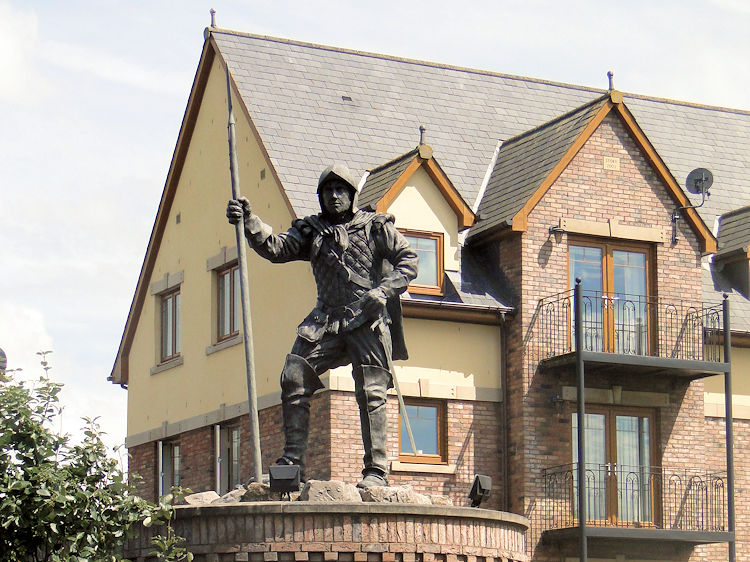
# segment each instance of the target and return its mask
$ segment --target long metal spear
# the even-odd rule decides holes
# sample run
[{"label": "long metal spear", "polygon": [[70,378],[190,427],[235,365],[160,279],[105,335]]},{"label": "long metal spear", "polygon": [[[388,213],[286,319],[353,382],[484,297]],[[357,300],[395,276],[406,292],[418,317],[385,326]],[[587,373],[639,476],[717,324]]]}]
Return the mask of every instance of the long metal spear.
[{"label": "long metal spear", "polygon": [[[253,447],[254,477],[256,482],[262,482],[262,461],[260,439],[254,359],[254,351],[247,264],[247,254],[244,233],[244,221],[240,220],[235,226],[242,307],[243,329],[249,411],[250,430]],[[236,142],[236,122],[233,110],[230,74],[227,64],[226,69],[226,82],[229,118],[228,123],[228,140],[232,198],[236,200],[240,197],[238,164]]]}]

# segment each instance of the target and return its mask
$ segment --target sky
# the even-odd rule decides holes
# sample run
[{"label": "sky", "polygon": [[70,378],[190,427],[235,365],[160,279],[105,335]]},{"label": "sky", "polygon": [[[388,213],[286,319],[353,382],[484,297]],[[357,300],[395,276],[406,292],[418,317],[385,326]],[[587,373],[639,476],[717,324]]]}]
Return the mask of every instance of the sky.
[{"label": "sky", "polygon": [[107,381],[120,341],[203,44],[203,29],[210,24],[209,8],[215,8],[217,27],[606,89],[608,69],[614,71],[614,86],[621,91],[750,111],[750,74],[746,58],[750,53],[750,0],[632,0],[626,4],[585,0],[482,0],[413,2],[341,0],[298,1],[288,0],[146,0],[0,0],[0,346],[8,357],[8,367],[31,379],[43,374],[37,351],[49,351],[50,377],[64,384],[61,429],[77,437],[82,417],[97,417],[111,447],[125,439],[127,391]]}]

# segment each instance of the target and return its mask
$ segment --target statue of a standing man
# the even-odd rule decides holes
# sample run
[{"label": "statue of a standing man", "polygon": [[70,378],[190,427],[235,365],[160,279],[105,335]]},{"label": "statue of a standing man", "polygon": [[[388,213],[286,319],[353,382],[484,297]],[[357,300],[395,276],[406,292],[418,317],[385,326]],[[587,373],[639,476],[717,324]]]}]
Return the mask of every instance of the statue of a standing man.
[{"label": "statue of a standing man", "polygon": [[[286,232],[277,235],[253,213],[247,198],[229,201],[226,213],[230,223],[235,224],[244,219],[244,231],[249,244],[262,257],[276,263],[298,260],[310,261],[317,287],[317,304],[297,328],[297,337],[281,373],[281,394],[285,444],[283,456],[275,463],[300,465],[304,471],[304,455],[308,441],[310,400],[314,392],[324,387],[318,376],[330,369],[351,363],[365,452],[363,475],[358,487],[387,486],[386,419],[386,390],[393,385],[388,354],[392,353],[392,359],[406,359],[399,296],[417,275],[417,256],[401,233],[396,230],[393,216],[356,209],[357,181],[345,165],[336,164],[323,171],[318,182],[318,195],[322,213],[295,220]],[[380,336],[374,329],[379,324]]]}]

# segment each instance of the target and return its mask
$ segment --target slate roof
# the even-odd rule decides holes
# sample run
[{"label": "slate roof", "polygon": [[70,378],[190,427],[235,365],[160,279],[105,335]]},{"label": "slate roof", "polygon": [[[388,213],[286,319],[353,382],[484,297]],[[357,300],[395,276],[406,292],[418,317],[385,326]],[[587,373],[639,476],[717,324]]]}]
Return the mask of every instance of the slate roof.
[{"label": "slate roof", "polygon": [[488,270],[495,262],[487,254],[492,251],[485,247],[477,248],[463,247],[459,261],[461,270],[445,270],[445,287],[444,296],[425,295],[405,293],[401,296],[402,300],[423,301],[445,304],[462,304],[504,312],[512,312],[514,299],[502,275]]},{"label": "slate roof", "polygon": [[[319,211],[315,189],[318,173],[333,161],[343,161],[360,177],[365,170],[411,151],[419,139],[419,126],[423,124],[440,165],[467,202],[475,203],[498,141],[507,141],[601,97],[605,90],[342,49],[222,30],[212,29],[212,36],[227,63],[274,168],[298,217]],[[699,212],[710,229],[718,217],[750,202],[750,111],[705,106],[624,93],[624,102],[674,177],[681,183],[695,167],[707,167],[715,176],[711,196]],[[732,322],[735,329],[750,331],[750,304],[746,312]],[[705,283],[706,301],[716,297],[712,283]],[[501,221],[512,206],[496,215]],[[688,195],[696,205],[701,196]]]},{"label": "slate roof", "polygon": [[[419,140],[419,125],[425,125],[430,143],[443,168],[466,201],[474,203],[499,138],[506,141],[602,96],[604,90],[317,45],[215,29],[211,32],[232,74],[272,162],[298,216],[318,211],[315,187],[319,173],[333,160],[343,161],[360,177],[364,171],[412,150]],[[750,175],[750,112],[677,102],[625,93],[624,101],[672,173],[681,182],[694,167],[707,167],[715,175],[711,198],[700,211],[709,228],[716,217],[750,202],[747,180]],[[701,197],[691,196],[697,204]]]},{"label": "slate roof", "polygon": [[419,146],[413,150],[387,163],[373,169],[368,176],[362,188],[359,198],[359,205],[362,209],[369,205],[374,208],[377,203],[400,176],[418,154]]},{"label": "slate roof", "polygon": [[736,250],[750,247],[750,206],[747,206],[725,214],[720,217],[718,235],[718,255],[730,253]]},{"label": "slate roof", "polygon": [[604,96],[569,113],[509,140],[502,144],[494,167],[478,210],[480,219],[471,229],[469,239],[500,226],[509,226],[514,216],[537,190],[607,100],[609,96]]}]

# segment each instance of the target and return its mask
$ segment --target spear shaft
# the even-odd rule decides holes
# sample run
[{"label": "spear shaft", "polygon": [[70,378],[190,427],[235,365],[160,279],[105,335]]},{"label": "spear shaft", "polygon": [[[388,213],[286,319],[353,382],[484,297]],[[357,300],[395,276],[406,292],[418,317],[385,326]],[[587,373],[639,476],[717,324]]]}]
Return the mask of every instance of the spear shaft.
[{"label": "spear shaft", "polygon": [[[249,417],[251,440],[253,449],[254,477],[256,482],[262,482],[262,466],[255,372],[252,324],[249,294],[249,282],[247,266],[247,252],[244,240],[244,221],[240,220],[235,226],[242,307],[243,330],[247,385],[249,408]],[[226,82],[229,118],[228,123],[228,140],[232,198],[236,201],[240,196],[240,188],[236,142],[236,122],[233,110],[230,74],[227,64],[226,69]]]}]

